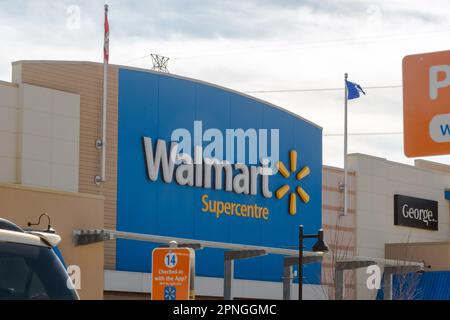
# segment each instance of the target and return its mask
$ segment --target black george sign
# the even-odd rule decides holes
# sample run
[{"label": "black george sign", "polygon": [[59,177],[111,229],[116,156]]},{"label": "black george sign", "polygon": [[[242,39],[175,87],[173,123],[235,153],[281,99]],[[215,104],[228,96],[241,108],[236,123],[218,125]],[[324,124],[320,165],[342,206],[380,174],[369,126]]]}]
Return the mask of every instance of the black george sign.
[{"label": "black george sign", "polygon": [[394,224],[396,225],[417,228],[436,231],[438,230],[438,202],[436,201],[429,200],[400,195],[394,195]]}]

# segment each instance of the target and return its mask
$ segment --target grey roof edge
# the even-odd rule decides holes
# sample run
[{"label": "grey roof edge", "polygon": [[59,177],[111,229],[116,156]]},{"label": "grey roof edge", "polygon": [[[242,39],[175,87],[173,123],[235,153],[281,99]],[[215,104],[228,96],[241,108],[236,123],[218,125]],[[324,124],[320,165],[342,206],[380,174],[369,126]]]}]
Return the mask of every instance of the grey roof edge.
[{"label": "grey roof edge", "polygon": [[[368,154],[361,153],[355,152],[357,153],[350,153],[349,152],[348,157],[357,157],[361,158],[372,159],[385,162],[392,165],[396,165],[408,168],[415,170],[420,171],[442,175],[450,176],[450,173],[444,171],[427,168],[417,166],[413,164],[413,165],[405,163],[399,162],[393,161],[395,160],[390,160],[386,158],[375,156]],[[432,162],[443,166],[448,166],[444,163]]]},{"label": "grey roof edge", "polygon": [[[344,168],[343,168],[336,166],[324,164],[322,165],[323,169],[323,170],[338,171],[342,173],[344,173]],[[350,173],[354,173],[357,172],[353,169],[350,169],[349,167],[348,172]]]},{"label": "grey roof edge", "polygon": [[6,81],[0,80],[0,85],[5,86],[11,87],[18,88],[18,85],[14,83]]},{"label": "grey roof edge", "polygon": [[399,242],[389,243],[385,243],[385,246],[427,246],[446,245],[450,245],[450,240],[443,240],[441,241],[433,241],[427,242],[423,241],[417,242],[409,242],[403,243]]},{"label": "grey roof edge", "polygon": [[[171,77],[177,79],[184,80],[213,87],[231,93],[244,97],[251,99],[257,102],[262,103],[275,109],[277,109],[305,122],[323,131],[323,127],[322,127],[315,123],[298,115],[293,112],[274,104],[264,100],[236,90],[201,80],[196,79],[184,76],[167,73],[163,73],[147,69],[136,67],[127,66],[114,64],[109,65],[121,69],[125,69],[156,74],[158,75]],[[19,60],[12,62],[12,65],[21,64],[31,63],[54,64],[78,64],[99,65],[103,64],[98,62],[84,61],[75,61],[53,60]]]}]

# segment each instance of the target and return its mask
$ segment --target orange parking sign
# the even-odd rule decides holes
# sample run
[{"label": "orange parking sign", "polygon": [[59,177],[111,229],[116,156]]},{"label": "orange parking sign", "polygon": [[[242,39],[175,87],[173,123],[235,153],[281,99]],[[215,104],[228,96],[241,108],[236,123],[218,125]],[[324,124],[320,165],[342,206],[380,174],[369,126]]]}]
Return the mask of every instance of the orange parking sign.
[{"label": "orange parking sign", "polygon": [[152,300],[187,300],[192,299],[194,295],[193,290],[193,283],[195,275],[194,267],[195,263],[195,253],[193,249],[187,248],[155,248],[152,253]]},{"label": "orange parking sign", "polygon": [[450,154],[450,51],[444,51],[406,56],[403,60],[403,90],[404,136],[404,150],[406,156],[411,157]]}]

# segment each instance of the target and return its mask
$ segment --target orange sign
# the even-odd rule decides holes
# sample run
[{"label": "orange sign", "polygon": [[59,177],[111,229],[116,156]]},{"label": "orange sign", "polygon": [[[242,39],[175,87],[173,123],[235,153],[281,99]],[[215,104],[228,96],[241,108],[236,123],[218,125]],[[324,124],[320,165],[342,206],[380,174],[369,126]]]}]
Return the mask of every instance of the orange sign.
[{"label": "orange sign", "polygon": [[195,253],[193,249],[187,248],[155,248],[152,253],[152,300],[188,300],[194,296],[193,291],[193,282],[195,274],[194,268],[195,264]]},{"label": "orange sign", "polygon": [[412,157],[450,154],[450,51],[430,53],[406,56],[403,60],[403,98],[404,120],[404,149],[406,156]]}]

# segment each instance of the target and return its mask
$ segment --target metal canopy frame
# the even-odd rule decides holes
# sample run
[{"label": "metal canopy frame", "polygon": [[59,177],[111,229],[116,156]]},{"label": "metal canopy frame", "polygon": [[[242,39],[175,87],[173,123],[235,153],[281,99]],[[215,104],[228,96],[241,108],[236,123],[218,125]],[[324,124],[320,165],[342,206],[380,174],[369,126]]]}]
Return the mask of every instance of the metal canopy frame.
[{"label": "metal canopy frame", "polygon": [[239,260],[252,258],[267,255],[266,250],[234,250],[230,251],[224,251],[224,284],[223,288],[224,296],[224,300],[234,300],[233,290],[234,268],[234,260]]},{"label": "metal canopy frame", "polygon": [[418,272],[423,270],[423,267],[421,268],[417,266],[385,266],[384,269],[384,286],[383,290],[384,296],[384,300],[392,300],[393,295],[392,291],[393,275],[396,274],[402,274],[414,272]]},{"label": "metal canopy frame", "polygon": [[[171,241],[175,241],[179,244],[200,244],[204,248],[212,248],[230,250],[264,250],[268,254],[272,254],[290,256],[298,256],[298,250],[250,245],[219,242],[173,237],[143,234],[128,232],[109,230],[106,229],[102,230],[73,230],[73,241],[75,246],[84,245],[107,240],[118,239],[116,238],[157,243],[162,244],[167,244]],[[303,253],[305,257],[316,256],[321,256],[321,254],[307,251]],[[93,237],[92,234],[99,234],[99,236]]]},{"label": "metal canopy frame", "polygon": [[[171,241],[176,241],[179,247],[189,247],[195,249],[212,248],[228,250],[224,252],[224,285],[223,290],[225,300],[233,300],[234,260],[248,259],[270,254],[280,255],[285,256],[284,261],[283,297],[285,297],[284,292],[289,292],[288,298],[290,298],[291,287],[292,283],[292,266],[298,265],[298,250],[240,244],[226,243],[221,242],[197,240],[182,238],[143,234],[110,230],[73,230],[73,241],[75,246],[87,245],[103,241],[117,239],[117,238],[157,243],[167,247]],[[321,261],[323,254],[308,251],[304,251],[303,256],[303,264]]]},{"label": "metal canopy frame", "polygon": [[347,258],[336,262],[335,271],[335,300],[342,300],[344,291],[344,279],[343,275],[345,270],[353,270],[366,267],[373,265],[380,265],[384,267],[384,300],[392,300],[392,275],[397,274],[422,271],[424,267],[424,264],[419,262],[404,261],[388,259],[372,258],[361,257],[355,256],[357,257]]},{"label": "metal canopy frame", "polygon": [[[293,267],[299,264],[299,258],[291,256],[289,257],[284,257],[283,262],[283,300],[291,300],[291,296],[292,284],[294,278],[293,273]],[[307,256],[302,257],[302,261],[303,265],[306,264],[320,262],[322,261],[323,255],[318,255],[316,256]]]},{"label": "metal canopy frame", "polygon": [[[225,299],[233,299],[232,291],[232,287],[234,272],[234,260],[248,259],[270,254],[281,255],[285,256],[283,262],[283,299],[289,300],[291,297],[291,290],[293,277],[292,272],[293,266],[298,265],[299,250],[228,243],[162,236],[102,229],[94,230],[73,230],[73,242],[75,246],[87,245],[104,241],[112,240],[116,238],[149,242],[167,245],[172,241],[176,241],[179,247],[189,247],[197,250],[205,248],[212,248],[228,250],[224,254],[224,295]],[[350,258],[344,259],[336,262],[335,271],[335,278],[336,286],[335,291],[336,295],[335,299],[339,300],[343,299],[343,272],[346,270],[353,270],[374,265],[383,265],[385,269],[384,290],[384,298],[388,300],[392,299],[392,275],[398,273],[415,272],[423,270],[425,264],[418,262],[404,261],[375,258],[371,258],[355,256]],[[308,251],[304,251],[302,260],[304,264],[320,262],[325,254]]]}]

